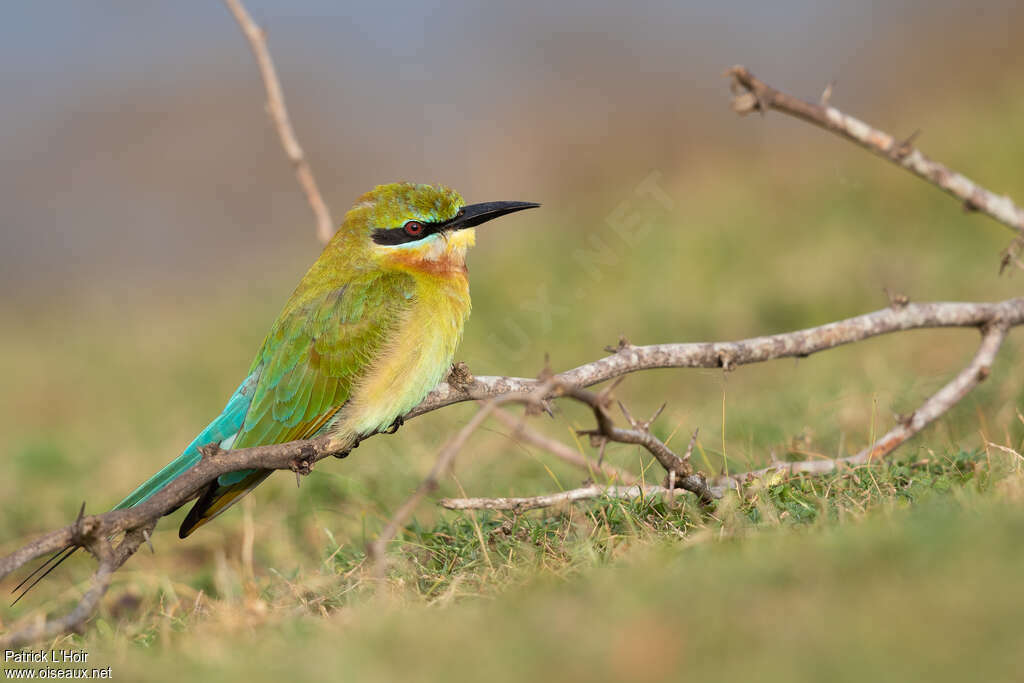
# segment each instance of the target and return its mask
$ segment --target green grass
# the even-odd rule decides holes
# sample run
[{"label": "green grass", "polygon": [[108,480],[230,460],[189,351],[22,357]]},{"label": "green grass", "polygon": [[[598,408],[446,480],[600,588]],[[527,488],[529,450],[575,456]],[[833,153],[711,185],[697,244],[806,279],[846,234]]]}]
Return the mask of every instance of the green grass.
[{"label": "green grass", "polygon": [[[446,513],[428,501],[391,547],[391,572],[380,582],[367,571],[364,549],[427,471],[439,446],[475,409],[463,404],[411,421],[396,436],[373,438],[346,460],[324,462],[296,489],[291,475],[276,475],[236,509],[182,543],[174,532],[183,510],[161,524],[154,537],[155,555],[144,549],[124,567],[87,632],[56,644],[83,648],[121,680],[338,678],[356,680],[591,680],[669,677],[775,680],[1009,679],[1020,647],[1022,492],[1020,457],[985,445],[990,441],[1020,452],[1024,443],[1024,368],[1019,330],[1004,345],[988,381],[886,463],[826,477],[755,483],[705,514],[690,501],[605,501],[514,516]],[[843,144],[817,141],[814,150],[783,158],[712,161],[692,172],[662,175],[674,209],[635,203],[636,178],[621,178],[621,188],[565,199],[519,231],[483,232],[471,258],[474,310],[459,356],[478,374],[536,375],[548,353],[556,370],[591,360],[623,333],[634,343],[740,338],[810,326],[884,307],[883,285],[921,300],[994,300],[1019,294],[1020,278],[995,274],[1006,229],[961,210],[932,188]],[[283,256],[254,283],[248,263],[227,264],[207,281],[148,283],[147,289],[75,292],[60,300],[5,301],[0,349],[0,544],[5,548],[72,519],[84,498],[91,512],[106,509],[172,457],[220,409],[314,248],[308,254]],[[707,472],[747,470],[776,457],[842,456],[858,451],[949,379],[973,354],[978,334],[967,329],[887,336],[804,359],[719,371],[658,371],[632,377],[616,392],[638,416],[670,403],[654,430],[677,448],[700,426],[695,463]],[[439,495],[532,495],[575,487],[584,475],[488,426],[473,437]],[[970,116],[956,112],[927,122],[925,149],[985,181],[1018,187],[1024,179],[1012,139],[973,132]],[[0,606],[3,627],[32,613],[57,612],[80,595],[91,561],[77,556],[19,606]],[[592,418],[578,406],[568,405],[533,425],[567,444]],[[1006,94],[981,127],[1015,134],[1024,99]],[[629,244],[605,220],[624,202],[638,209],[645,236]],[[662,475],[637,448],[614,446],[608,461],[657,480]],[[572,257],[597,237],[612,251],[591,262]]]},{"label": "green grass", "polygon": [[[166,579],[147,590],[133,577],[121,583],[110,606],[85,638],[72,640],[129,681],[179,677],[212,678],[227,670],[240,679],[425,680],[618,680],[635,677],[755,677],[759,680],[917,680],[1005,679],[1024,639],[1017,628],[1024,592],[1016,586],[1024,550],[1018,540],[1023,531],[1021,458],[1003,453],[960,453],[927,461],[897,461],[887,466],[747,488],[742,496],[730,495],[708,516],[689,502],[670,507],[660,500],[600,502],[521,516],[452,516],[428,528],[413,524],[395,551],[389,578],[379,583],[362,575],[363,553],[329,541],[317,568],[292,570],[270,567],[262,577],[249,581],[229,567],[220,582],[239,587],[232,597],[186,592]],[[254,637],[261,643],[240,656],[238,647]]]}]

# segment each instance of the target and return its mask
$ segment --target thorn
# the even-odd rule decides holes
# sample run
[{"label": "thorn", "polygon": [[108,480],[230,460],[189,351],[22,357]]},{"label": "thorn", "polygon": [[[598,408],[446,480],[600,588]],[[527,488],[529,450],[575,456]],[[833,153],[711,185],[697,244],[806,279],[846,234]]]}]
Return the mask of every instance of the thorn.
[{"label": "thorn", "polygon": [[983,201],[978,198],[975,193],[963,201],[963,208],[965,212],[975,212],[981,209],[983,205]]},{"label": "thorn", "polygon": [[835,84],[835,80],[830,80],[825,87],[820,97],[820,104],[827,107],[830,106],[830,101],[833,91]]},{"label": "thorn", "polygon": [[692,434],[686,450],[682,459],[684,461],[688,462],[690,459],[698,437],[699,431],[699,427],[694,430]]},{"label": "thorn", "polygon": [[599,405],[603,407],[608,401],[612,393],[625,379],[626,375],[621,375],[614,380],[610,385],[599,392],[597,396],[597,401]]},{"label": "thorn", "polygon": [[476,382],[466,363],[462,361],[458,361],[451,366],[446,381],[449,385],[457,389],[464,389]]},{"label": "thorn", "polygon": [[295,475],[295,479],[297,488],[301,488],[301,478],[298,469],[294,470]]},{"label": "thorn", "polygon": [[1019,256],[1024,247],[1024,235],[1016,237],[1006,248],[1001,255],[999,274],[1001,275],[1011,264],[1015,264],[1019,268],[1024,270],[1024,263],[1020,260]]},{"label": "thorn", "polygon": [[1011,257],[1008,251],[1003,253],[1003,254],[1000,260],[1000,264],[998,274],[1001,276],[1004,272],[1011,262]]},{"label": "thorn", "polygon": [[540,408],[551,418],[555,417],[551,402],[548,400],[540,400]]},{"label": "thorn", "polygon": [[667,402],[663,402],[661,405],[647,421],[646,424],[648,427],[653,424],[662,413],[667,406]]},{"label": "thorn", "polygon": [[599,449],[597,461],[597,465],[599,468],[602,467],[608,441],[607,439],[603,439],[600,444]]},{"label": "thorn", "polygon": [[72,533],[71,535],[73,544],[77,546],[82,546],[83,534],[82,529],[86,504],[84,500],[75,521],[72,526]]},{"label": "thorn", "polygon": [[[312,471],[312,466],[313,464],[310,459],[298,459],[304,456],[298,455],[290,464],[290,468],[296,475],[296,479],[297,487],[299,487],[299,476],[308,476]],[[304,454],[308,458],[310,454]]]},{"label": "thorn", "polygon": [[550,360],[550,356],[549,352],[544,352],[544,363],[539,375],[538,373],[537,379],[542,382],[546,381],[552,378],[554,374],[551,367]]},{"label": "thorn", "polygon": [[620,400],[615,401],[629,424],[634,428],[638,427],[636,420],[632,416],[626,407]]},{"label": "thorn", "polygon": [[618,342],[615,346],[605,346],[604,349],[606,352],[614,354],[629,349],[633,346],[629,341],[625,335],[620,335]]},{"label": "thorn", "polygon": [[142,532],[145,541],[149,548],[151,553],[155,555],[155,549],[152,543],[150,534],[148,530],[143,529]]},{"label": "thorn", "polygon": [[217,443],[210,443],[198,448],[199,451],[203,459],[217,457],[222,451]]},{"label": "thorn", "polygon": [[886,295],[892,308],[898,310],[906,307],[910,301],[908,296],[901,293],[890,291],[888,287],[883,287],[883,291]]},{"label": "thorn", "polygon": [[914,132],[901,142],[893,147],[892,153],[897,160],[902,160],[913,151],[913,144],[916,139],[921,133],[921,129],[916,129]]},{"label": "thorn", "polygon": [[909,414],[902,414],[898,413],[893,416],[896,422],[906,428],[909,428],[916,414],[916,411]]}]

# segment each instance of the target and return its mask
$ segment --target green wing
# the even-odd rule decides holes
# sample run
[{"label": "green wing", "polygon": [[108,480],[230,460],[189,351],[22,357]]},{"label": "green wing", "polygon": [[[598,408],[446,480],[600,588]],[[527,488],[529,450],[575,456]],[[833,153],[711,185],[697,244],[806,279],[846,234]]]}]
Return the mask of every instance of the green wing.
[{"label": "green wing", "polygon": [[[384,275],[368,281],[347,284],[337,289],[312,295],[298,289],[266,338],[253,364],[253,371],[261,369],[260,377],[242,427],[231,445],[234,449],[285,442],[311,437],[327,423],[348,399],[354,383],[388,337],[394,331],[412,296],[412,279],[401,275]],[[249,470],[223,475],[201,496],[182,524],[178,534],[183,538],[225,510],[269,476],[272,470]]]}]

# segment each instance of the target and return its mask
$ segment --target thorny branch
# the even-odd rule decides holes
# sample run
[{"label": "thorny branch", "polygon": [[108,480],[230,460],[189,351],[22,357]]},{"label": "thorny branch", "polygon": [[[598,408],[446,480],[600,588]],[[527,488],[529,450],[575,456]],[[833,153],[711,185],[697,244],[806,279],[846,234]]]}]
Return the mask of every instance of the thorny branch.
[{"label": "thorny branch", "polygon": [[[897,303],[889,308],[804,330],[731,342],[677,343],[637,346],[622,341],[613,354],[556,375],[554,379],[566,386],[588,387],[635,371],[664,368],[722,368],[730,370],[742,365],[790,357],[803,358],[818,352],[885,334],[915,329],[950,327],[983,327],[996,320],[1002,320],[1011,326],[1024,324],[1024,297],[992,303],[943,302],[927,303]],[[406,420],[457,402],[484,399],[516,392],[529,392],[539,380],[515,377],[481,376],[468,383],[442,383],[407,415]]]},{"label": "thorny branch", "polygon": [[368,555],[374,566],[374,574],[381,579],[386,573],[385,549],[422,499],[429,493],[437,489],[440,474],[451,468],[455,458],[470,436],[492,414],[499,414],[502,421],[513,426],[514,431],[527,437],[533,443],[549,450],[568,462],[592,472],[596,470],[632,481],[632,476],[606,465],[592,462],[562,445],[526,428],[512,416],[499,410],[498,405],[515,402],[523,403],[535,412],[545,409],[549,399],[561,397],[571,398],[587,405],[593,410],[598,423],[598,429],[577,432],[591,436],[592,440],[603,440],[642,445],[662,463],[668,473],[665,484],[670,488],[678,487],[695,493],[703,503],[710,504],[715,498],[702,474],[694,472],[688,461],[697,438],[695,432],[683,457],[677,456],[661,441],[651,433],[649,427],[661,410],[647,422],[639,423],[626,414],[633,428],[629,430],[616,428],[607,412],[607,406],[616,383],[597,395],[580,387],[564,385],[552,378],[546,378],[527,394],[511,394],[487,400],[471,421],[441,450],[432,469],[413,494],[395,514],[379,537],[368,545]]},{"label": "thorny branch", "polygon": [[[843,467],[853,467],[869,463],[872,459],[885,456],[954,406],[989,376],[992,363],[1010,328],[1000,321],[983,328],[983,336],[977,352],[968,365],[949,382],[929,398],[912,414],[903,418],[895,427],[866,448],[854,455],[835,459],[820,459],[790,462],[777,462],[768,467],[748,472],[719,477],[708,489],[711,496],[720,497],[727,488],[739,488],[745,483],[754,479],[762,479],[775,474],[825,474]],[[591,485],[555,494],[518,498],[442,498],[441,505],[449,509],[487,509],[521,511],[583,500],[602,498],[630,499],[675,493],[674,486],[611,486]],[[693,446],[692,438],[687,455]]]},{"label": "thorny branch", "polygon": [[[884,334],[912,329],[946,327],[976,327],[987,333],[976,361],[972,379],[963,373],[911,416],[907,423],[896,427],[872,448],[875,456],[886,453],[910,437],[951,406],[987,374],[988,365],[1009,328],[1024,324],[1024,297],[993,303],[907,303],[826,325],[783,334],[731,342],[634,346],[623,340],[611,355],[542,380],[495,376],[466,377],[467,372],[440,384],[420,405],[405,416],[407,420],[455,403],[473,400],[493,400],[445,448],[431,474],[411,501],[396,513],[395,532],[423,497],[435,488],[437,481],[470,435],[497,405],[514,402],[544,404],[560,397],[576,398],[593,407],[596,400],[585,388],[629,373],[658,368],[715,368],[732,369],[740,365],[790,357],[806,357],[813,353]],[[163,515],[194,498],[205,485],[222,474],[247,469],[279,469],[308,474],[316,462],[329,456],[344,457],[349,453],[327,437],[227,451],[214,445],[204,446],[202,461],[138,507],[85,516],[67,527],[46,534],[0,560],[0,580],[33,559],[54,552],[85,538],[107,538],[124,531],[130,535],[153,526]],[[676,481],[674,486],[688,489],[707,500],[701,475],[688,472],[688,462],[677,463],[670,451],[662,452],[658,441],[645,429],[621,429],[611,424],[605,408],[595,412],[598,422],[597,437],[641,445],[654,455]],[[0,642],[25,642],[26,631],[18,631]],[[792,463],[775,465],[772,469],[788,466],[813,468],[825,465]],[[124,545],[125,556],[118,565],[138,548]],[[64,631],[79,626],[79,622],[62,627]],[[389,539],[386,533],[379,539],[386,543]]]},{"label": "thorny branch", "polygon": [[573,398],[589,406],[594,413],[598,428],[591,430],[584,430],[578,433],[590,436],[594,446],[599,448],[603,440],[642,446],[662,465],[666,472],[666,485],[670,488],[682,488],[695,494],[704,504],[710,504],[716,497],[709,488],[703,474],[694,471],[689,461],[693,446],[696,440],[696,431],[691,439],[688,450],[682,458],[678,456],[650,431],[650,425],[661,411],[661,409],[649,420],[641,423],[633,419],[623,407],[627,420],[631,423],[632,429],[624,429],[615,426],[608,412],[608,403],[614,383],[609,389],[597,394],[578,387],[569,387],[564,389],[565,396]]},{"label": "thorny branch", "polygon": [[[824,95],[821,103],[815,103],[791,96],[759,80],[744,66],[737,65],[728,70],[727,75],[733,79],[733,110],[742,115],[757,111],[764,112],[771,109],[790,115],[835,133],[889,160],[942,189],[962,202],[966,209],[984,213],[1015,231],[1019,239],[1024,237],[1024,211],[1007,196],[998,196],[961,174],[925,156],[912,143],[914,136],[901,140],[839,110],[828,103],[829,97]],[[826,95],[831,95],[831,88],[827,88]]]}]

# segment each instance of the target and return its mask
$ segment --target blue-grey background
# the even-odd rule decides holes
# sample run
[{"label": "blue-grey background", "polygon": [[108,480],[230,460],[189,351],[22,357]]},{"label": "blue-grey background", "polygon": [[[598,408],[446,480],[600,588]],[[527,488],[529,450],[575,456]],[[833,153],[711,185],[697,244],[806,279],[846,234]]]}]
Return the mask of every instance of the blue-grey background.
[{"label": "blue-grey background", "polygon": [[[782,120],[764,126],[737,120],[728,110],[723,68],[738,62],[793,93],[814,97],[831,79],[837,82],[835,100],[870,120],[903,111],[902,121],[996,87],[1021,73],[1023,11],[1012,2],[666,2],[374,3],[252,0],[248,9],[267,31],[296,130],[337,220],[356,196],[377,183],[400,179],[449,183],[473,200],[529,197],[557,210],[608,213],[620,196],[600,192],[639,180],[652,168],[674,177],[700,173],[718,157],[767,159],[795,145],[818,150],[832,141]],[[305,263],[313,248],[310,216],[263,110],[263,94],[252,56],[231,17],[219,2],[49,2],[9,3],[0,26],[0,283],[9,304],[45,296],[76,297],[99,288],[109,298],[169,278],[183,286],[214,269],[236,276],[258,263]]]}]

